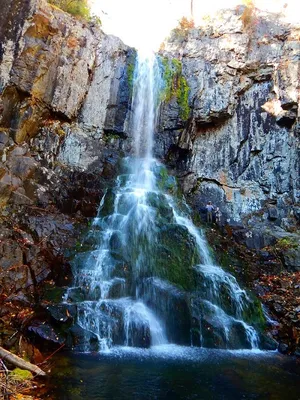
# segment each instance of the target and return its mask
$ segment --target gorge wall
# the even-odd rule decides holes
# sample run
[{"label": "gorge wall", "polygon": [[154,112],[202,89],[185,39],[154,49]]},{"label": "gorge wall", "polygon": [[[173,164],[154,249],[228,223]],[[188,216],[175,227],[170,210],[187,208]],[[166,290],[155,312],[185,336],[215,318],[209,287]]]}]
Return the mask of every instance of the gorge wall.
[{"label": "gorge wall", "polygon": [[[238,234],[251,248],[262,248],[287,235],[284,231],[289,231],[291,240],[300,240],[291,233],[296,231],[299,222],[299,98],[300,56],[299,29],[282,22],[279,15],[266,14],[253,9],[245,22],[245,13],[250,11],[242,6],[234,10],[221,12],[214,20],[206,19],[201,29],[181,28],[175,29],[161,51],[164,56],[180,59],[184,76],[190,89],[188,101],[190,112],[187,122],[180,119],[180,106],[176,96],[162,107],[160,130],[158,134],[159,151],[168,155],[181,176],[183,189],[193,206],[201,210],[209,199],[223,212],[223,222],[240,228]],[[292,268],[299,268],[299,255],[296,260],[291,257],[285,261]]]},{"label": "gorge wall", "polygon": [[[47,337],[50,342],[59,343],[64,340],[53,330],[53,320],[58,322],[63,315],[47,310],[48,302],[60,296],[59,288],[67,285],[71,277],[69,248],[75,250],[91,216],[95,216],[101,196],[110,185],[118,169],[118,160],[132,151],[132,139],[128,130],[130,111],[135,50],[123,44],[118,38],[106,35],[95,25],[77,20],[41,0],[7,0],[0,21],[0,209],[1,225],[0,242],[1,324],[5,325],[2,336],[3,342],[12,336],[16,326],[35,336]],[[209,199],[222,210],[222,221],[230,240],[257,250],[262,264],[271,269],[273,261],[265,246],[278,246],[280,265],[293,271],[299,270],[299,156],[299,90],[300,30],[280,21],[278,16],[262,14],[254,10],[249,23],[244,20],[243,7],[220,14],[201,28],[181,28],[174,31],[161,52],[162,70],[169,64],[174,70],[170,93],[162,103],[158,130],[155,140],[155,155],[166,163],[178,178],[189,203],[205,220],[204,205]]]},{"label": "gorge wall", "polygon": [[[49,317],[45,312],[47,304],[63,292],[58,288],[67,285],[72,276],[66,251],[80,245],[80,236],[87,226],[88,218],[95,215],[102,196],[115,174],[116,166],[121,156],[130,152],[131,142],[126,129],[130,106],[130,93],[135,55],[135,51],[122,43],[118,38],[105,35],[98,26],[77,20],[43,1],[7,1],[1,16],[0,79],[0,204],[1,230],[0,234],[1,336],[4,345],[16,330],[47,338],[51,342],[57,343],[60,339],[46,323]],[[39,322],[35,321],[37,314]]]}]

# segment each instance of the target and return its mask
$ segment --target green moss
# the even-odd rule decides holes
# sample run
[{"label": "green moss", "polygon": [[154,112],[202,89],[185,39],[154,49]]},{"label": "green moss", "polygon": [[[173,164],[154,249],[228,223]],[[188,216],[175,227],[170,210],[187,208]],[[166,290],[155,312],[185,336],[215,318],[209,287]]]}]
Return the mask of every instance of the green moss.
[{"label": "green moss", "polygon": [[165,102],[169,102],[172,98],[176,98],[180,111],[179,115],[183,120],[187,120],[190,113],[190,109],[188,101],[189,89],[188,83],[182,73],[182,66],[181,62],[177,59],[172,59],[171,62],[168,58],[164,57],[161,60],[163,71],[164,88],[161,94],[161,100]]},{"label": "green moss", "polygon": [[28,380],[33,378],[33,376],[31,372],[26,370],[23,370],[19,368],[15,368],[14,370],[10,372],[10,377],[16,381],[23,381]]},{"label": "green moss", "polygon": [[64,287],[59,287],[53,286],[49,284],[50,285],[45,285],[45,291],[43,295],[43,300],[53,303],[60,303],[66,291],[66,288]]},{"label": "green moss", "polygon": [[114,193],[112,189],[107,189],[105,196],[104,201],[102,205],[99,213],[100,217],[105,217],[113,213],[114,207],[115,194]]},{"label": "green moss", "polygon": [[251,299],[252,301],[247,308],[244,309],[242,317],[243,317],[243,320],[251,325],[253,325],[257,328],[263,331],[266,327],[266,321],[262,308],[260,301],[254,296],[250,294]]},{"label": "green moss", "polygon": [[[161,278],[165,279],[174,284],[181,289],[188,291],[193,291],[196,287],[196,277],[194,271],[191,266],[183,265],[182,262],[183,261],[181,257],[176,257],[176,255],[166,253],[166,256],[171,258],[166,258],[165,261],[161,262],[161,267],[160,274]],[[191,265],[194,264],[193,260]]]},{"label": "green moss", "polygon": [[296,239],[294,238],[288,237],[284,237],[286,238],[282,238],[277,241],[275,247],[276,247],[281,250],[284,250],[293,249],[297,248],[299,244],[298,243]]},{"label": "green moss", "polygon": [[136,62],[136,53],[132,53],[128,56],[127,61],[127,80],[129,88],[130,94],[132,97],[133,88],[134,74]]},{"label": "green moss", "polygon": [[155,263],[156,274],[160,277],[167,280],[176,285],[188,291],[193,290],[196,286],[196,278],[193,266],[199,262],[199,256],[194,239],[189,233],[187,229],[181,226],[174,224],[168,224],[162,228],[158,235],[158,241],[159,245],[156,248],[154,253],[155,257],[154,263]]},{"label": "green moss", "polygon": [[187,120],[189,116],[190,112],[190,108],[188,102],[189,88],[186,80],[181,74],[177,91],[177,101],[180,108],[180,116],[183,120]]}]

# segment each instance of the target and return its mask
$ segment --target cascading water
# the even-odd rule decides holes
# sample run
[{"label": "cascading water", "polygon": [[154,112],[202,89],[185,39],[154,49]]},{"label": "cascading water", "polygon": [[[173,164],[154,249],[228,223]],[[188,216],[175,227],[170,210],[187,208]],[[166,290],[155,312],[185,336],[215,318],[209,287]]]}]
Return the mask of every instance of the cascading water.
[{"label": "cascading water", "polygon": [[135,157],[124,159],[121,173],[118,177],[114,188],[107,191],[101,202],[98,214],[83,245],[89,244],[92,249],[77,255],[74,264],[75,286],[69,289],[66,301],[74,301],[77,306],[77,322],[85,332],[85,343],[82,350],[90,350],[94,339],[97,349],[104,350],[116,345],[146,347],[168,343],[224,348],[257,348],[260,339],[251,323],[258,315],[254,304],[245,291],[240,288],[235,278],[214,264],[202,233],[192,224],[188,208],[177,194],[176,179],[168,174],[166,168],[152,157],[153,137],[157,115],[159,93],[162,86],[160,79],[159,66],[155,56],[145,57],[139,55],[137,62],[134,81],[131,124],[135,143]]}]

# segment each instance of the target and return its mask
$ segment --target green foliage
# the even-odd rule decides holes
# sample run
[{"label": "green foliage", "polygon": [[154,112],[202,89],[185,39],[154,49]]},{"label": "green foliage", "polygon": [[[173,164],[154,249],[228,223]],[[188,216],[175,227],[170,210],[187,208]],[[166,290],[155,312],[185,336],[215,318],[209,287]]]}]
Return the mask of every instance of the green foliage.
[{"label": "green foliage", "polygon": [[10,377],[14,379],[16,381],[24,381],[30,379],[34,378],[33,377],[32,373],[26,370],[23,370],[19,368],[15,368],[14,370],[10,372]]},{"label": "green foliage", "polygon": [[183,77],[181,77],[180,82],[180,84],[177,91],[177,100],[180,107],[181,112],[180,115],[183,120],[187,120],[189,116],[190,112],[190,108],[188,103],[188,99],[189,89],[186,79]]},{"label": "green foliage", "polygon": [[287,237],[286,237],[278,240],[275,247],[280,250],[285,251],[283,250],[293,249],[297,248],[299,244],[295,238]]},{"label": "green foliage", "polygon": [[[80,17],[85,19],[88,20],[91,18],[89,5],[87,0],[48,0],[49,3],[72,15],[76,17]],[[99,17],[98,20],[100,20]],[[101,25],[101,20],[100,23]]]},{"label": "green foliage", "polygon": [[182,73],[182,66],[181,62],[177,59],[172,59],[171,61],[165,57],[161,59],[163,70],[164,88],[161,95],[161,101],[169,102],[175,96],[180,109],[180,116],[183,120],[187,120],[190,113],[190,109],[188,101],[189,89],[188,83]]}]

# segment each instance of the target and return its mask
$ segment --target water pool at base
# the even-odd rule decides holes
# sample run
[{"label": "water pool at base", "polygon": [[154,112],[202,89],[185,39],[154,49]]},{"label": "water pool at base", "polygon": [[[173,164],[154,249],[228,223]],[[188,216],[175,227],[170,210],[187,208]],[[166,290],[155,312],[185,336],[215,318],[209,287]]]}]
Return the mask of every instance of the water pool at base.
[{"label": "water pool at base", "polygon": [[295,359],[272,352],[248,351],[229,351],[194,348],[172,345],[165,345],[146,349],[117,347],[104,354],[92,354],[74,353],[57,356],[53,361],[53,367],[51,377],[52,392],[49,396],[54,400],[111,400],[174,399],[229,400],[234,399],[285,400],[300,400],[300,362]]}]

